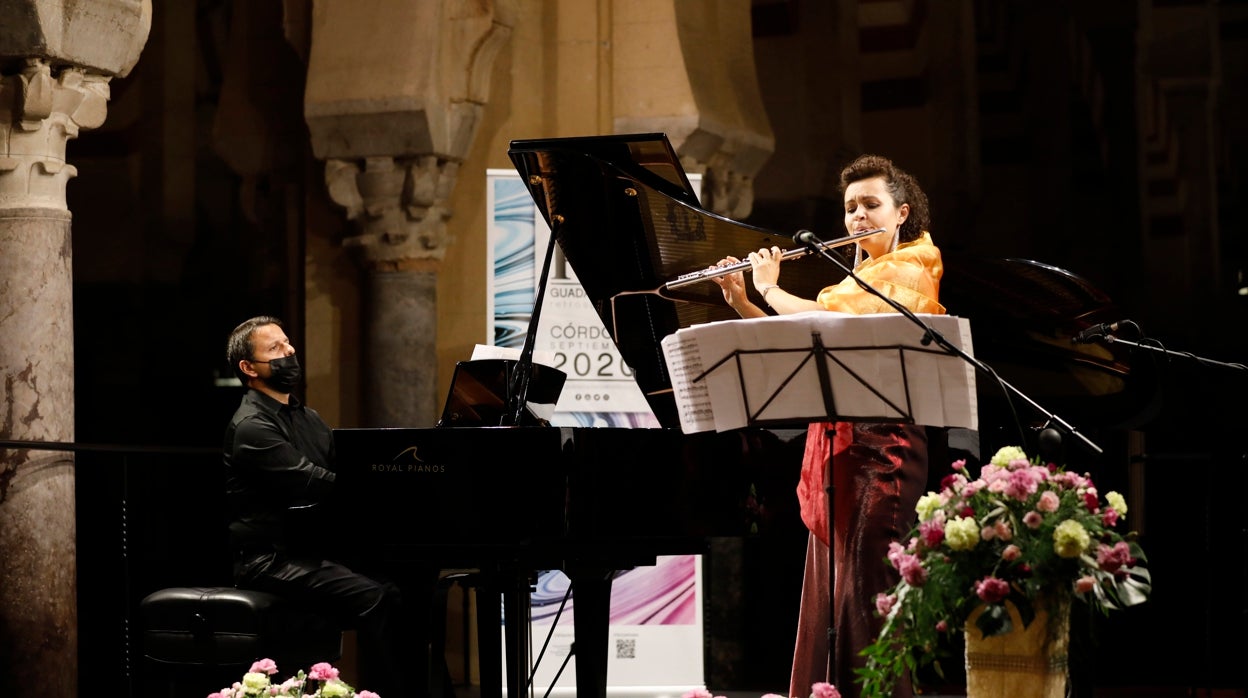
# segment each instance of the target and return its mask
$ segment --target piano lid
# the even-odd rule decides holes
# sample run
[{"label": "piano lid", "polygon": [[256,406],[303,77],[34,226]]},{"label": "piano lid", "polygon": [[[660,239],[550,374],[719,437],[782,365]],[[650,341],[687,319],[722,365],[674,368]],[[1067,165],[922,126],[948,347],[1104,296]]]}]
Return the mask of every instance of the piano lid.
[{"label": "piano lid", "polygon": [[[703,270],[729,254],[740,258],[762,247],[800,248],[789,236],[739,222],[702,209],[680,161],[664,133],[635,134],[511,141],[509,155],[556,240],[563,260],[571,266],[662,426],[677,428],[679,423],[660,340],[679,329],[700,323],[737,318],[724,302],[719,287],[710,280],[669,289],[663,285],[688,272]],[[785,262],[785,288],[808,298],[839,278],[837,270],[819,256],[810,255]],[[756,304],[763,302],[747,284]]]}]

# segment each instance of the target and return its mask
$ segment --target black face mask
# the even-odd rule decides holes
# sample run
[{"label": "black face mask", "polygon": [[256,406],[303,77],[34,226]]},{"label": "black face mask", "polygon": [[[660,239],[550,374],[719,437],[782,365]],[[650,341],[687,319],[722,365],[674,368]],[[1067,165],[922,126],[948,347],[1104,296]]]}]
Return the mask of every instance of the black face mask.
[{"label": "black face mask", "polygon": [[267,378],[263,378],[264,382],[278,392],[289,394],[296,388],[300,381],[302,375],[301,368],[296,355],[292,355],[269,361],[271,375]]}]

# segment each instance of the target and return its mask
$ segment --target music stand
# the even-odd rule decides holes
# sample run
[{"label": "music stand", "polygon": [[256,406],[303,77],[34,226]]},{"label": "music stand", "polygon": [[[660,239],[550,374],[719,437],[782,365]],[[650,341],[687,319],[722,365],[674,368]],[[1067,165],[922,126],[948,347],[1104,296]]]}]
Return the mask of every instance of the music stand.
[{"label": "music stand", "polygon": [[[933,410],[918,393],[936,393],[946,400],[974,405],[974,374],[958,357],[905,336],[914,332],[914,325],[900,316],[839,316],[822,310],[811,313],[758,320],[732,321],[682,330],[663,346],[670,366],[680,366],[673,358],[677,344],[697,356],[690,365],[704,365],[699,358],[706,353],[699,339],[714,347],[709,351],[725,353],[704,370],[693,372],[672,368],[678,391],[713,379],[717,373],[722,375],[718,401],[707,388],[707,405],[722,411],[727,406],[725,396],[735,386],[746,426],[772,426],[821,421],[877,421],[977,428],[975,410]],[[829,601],[835,600],[835,558],[836,554],[833,461],[830,453],[823,472],[827,497],[829,560]],[[838,638],[834,623],[828,629],[830,680],[837,686],[841,678],[836,663]],[[941,371],[932,369],[931,361],[952,361],[965,381],[959,383],[941,380]],[[824,331],[860,340],[829,348],[823,340]],[[965,330],[964,319],[947,316],[932,317],[935,322]],[[793,327],[809,331],[809,344],[795,347]],[[812,367],[817,379],[818,391],[807,390],[803,378],[809,378]],[[783,405],[786,411],[768,416],[776,405]],[[755,374],[766,374],[764,381],[749,380]]]},{"label": "music stand", "polygon": [[[733,361],[741,384],[746,385],[744,356],[797,354],[803,357],[771,394],[764,394],[760,405],[754,410],[748,389],[741,391],[742,404],[747,416],[747,426],[772,426],[792,424],[793,418],[766,418],[762,415],[779,399],[783,390],[795,380],[808,363],[812,363],[816,369],[824,413],[818,420],[813,416],[806,421],[818,421],[825,417],[829,421],[870,421],[915,423],[906,358],[907,352],[914,352],[945,355],[944,351],[900,345],[884,346],[855,346],[828,348],[823,344],[821,332],[812,331],[811,346],[795,349],[734,350],[692,380],[698,382],[727,362]],[[878,355],[882,353],[896,353],[898,371],[902,381],[904,405],[898,403],[898,398],[886,394],[871,384],[856,367],[838,354],[864,352]],[[882,414],[869,415],[858,408],[853,417],[841,415],[836,406],[829,362],[839,368],[841,372],[878,399],[880,404],[890,410]]]},{"label": "music stand", "polygon": [[[852,315],[818,310],[798,314],[712,323],[682,329],[663,339],[662,346],[684,432],[725,431],[750,426],[776,426],[834,418],[844,421],[894,421],[946,427],[978,428],[974,368],[937,345],[925,344],[908,318],[896,314]],[[969,321],[954,316],[929,314],[923,318],[961,351],[971,350]]]}]

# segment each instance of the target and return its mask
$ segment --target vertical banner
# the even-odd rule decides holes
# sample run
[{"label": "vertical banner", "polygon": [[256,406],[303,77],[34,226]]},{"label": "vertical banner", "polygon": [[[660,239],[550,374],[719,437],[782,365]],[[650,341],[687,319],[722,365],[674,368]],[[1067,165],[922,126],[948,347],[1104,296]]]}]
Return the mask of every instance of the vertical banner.
[{"label": "vertical banner", "polygon": [[[660,427],[628,367],[624,363],[613,341],[556,244],[534,347],[534,356],[565,373],[568,377],[550,422],[556,426]],[[487,170],[488,277],[490,309],[487,313],[488,331],[495,346],[520,349],[523,345],[551,232],[515,170]]]},{"label": "vertical banner", "polygon": [[[686,691],[704,686],[704,677],[701,557],[696,555],[660,556],[655,565],[623,571],[613,580],[609,632],[607,691],[615,698],[677,698]],[[556,244],[535,339],[534,359],[562,370],[568,377],[550,422],[554,426],[656,428],[660,426],[594,308]],[[496,347],[521,348],[525,340],[551,232],[515,170],[487,170],[487,299],[487,332]],[[532,600],[532,629],[534,653],[546,647],[532,684],[537,695],[575,696],[575,656],[567,661],[572,648],[575,601],[568,578],[557,570],[540,572]],[[701,177],[689,176],[696,192]]]}]

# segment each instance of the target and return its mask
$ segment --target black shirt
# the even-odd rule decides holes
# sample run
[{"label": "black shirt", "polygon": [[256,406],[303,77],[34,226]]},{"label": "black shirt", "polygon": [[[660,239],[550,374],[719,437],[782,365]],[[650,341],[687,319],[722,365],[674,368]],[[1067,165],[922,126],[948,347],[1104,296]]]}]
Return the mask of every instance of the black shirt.
[{"label": "black shirt", "polygon": [[289,405],[285,405],[257,390],[248,389],[225,431],[223,451],[231,538],[236,551],[251,553],[302,547],[301,541],[315,540],[316,532],[308,529],[307,523],[329,517],[322,509],[330,494],[334,480],[334,445],[332,431],[315,410],[305,406],[292,394]]}]

